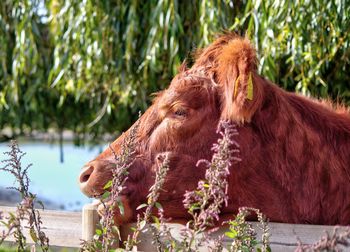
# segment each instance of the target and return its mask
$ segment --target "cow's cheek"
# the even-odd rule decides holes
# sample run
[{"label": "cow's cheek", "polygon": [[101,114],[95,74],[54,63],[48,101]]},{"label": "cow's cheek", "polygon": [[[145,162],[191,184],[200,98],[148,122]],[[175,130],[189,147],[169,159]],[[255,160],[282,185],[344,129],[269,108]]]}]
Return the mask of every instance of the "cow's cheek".
[{"label": "cow's cheek", "polygon": [[[159,124],[150,137],[149,144],[149,149],[153,152],[161,152],[166,150],[169,145],[174,142],[172,135],[175,133],[170,131],[171,128],[168,119],[164,119],[161,124]],[[168,133],[171,132],[172,134]]]}]

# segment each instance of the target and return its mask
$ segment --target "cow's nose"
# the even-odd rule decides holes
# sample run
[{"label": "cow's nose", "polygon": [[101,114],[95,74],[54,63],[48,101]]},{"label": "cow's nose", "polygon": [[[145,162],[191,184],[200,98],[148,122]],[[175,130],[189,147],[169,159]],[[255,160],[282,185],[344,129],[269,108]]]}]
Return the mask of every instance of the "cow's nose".
[{"label": "cow's nose", "polygon": [[109,178],[112,178],[111,170],[110,167],[116,166],[109,161],[93,160],[95,161],[91,161],[84,166],[81,171],[77,178],[78,183],[82,192],[86,195],[90,197],[94,197],[101,194],[105,191],[104,187]]},{"label": "cow's nose", "polygon": [[90,193],[88,189],[88,183],[91,176],[94,170],[94,166],[90,165],[86,165],[82,170],[79,176],[79,180],[78,180],[81,191],[88,196],[90,195]]},{"label": "cow's nose", "polygon": [[93,172],[94,168],[92,165],[87,165],[89,166],[84,167],[79,177],[79,181],[81,185],[82,184],[87,183],[90,177]]}]

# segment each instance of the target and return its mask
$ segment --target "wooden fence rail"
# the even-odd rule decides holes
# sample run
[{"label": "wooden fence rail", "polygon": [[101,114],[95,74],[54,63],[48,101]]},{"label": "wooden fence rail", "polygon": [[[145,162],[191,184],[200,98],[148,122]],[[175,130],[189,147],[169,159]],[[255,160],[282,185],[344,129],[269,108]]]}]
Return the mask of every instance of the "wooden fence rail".
[{"label": "wooden fence rail", "polygon": [[[82,212],[69,212],[63,211],[43,210],[39,210],[43,222],[42,227],[42,231],[49,237],[50,241],[50,245],[56,246],[75,247],[80,247],[80,240],[82,237]],[[1,210],[4,214],[5,219],[10,212],[15,212],[17,208],[11,207],[6,207],[0,206],[0,212]],[[32,242],[29,235],[28,229],[24,225],[24,230],[28,241]],[[5,230],[4,226],[0,224],[0,233]],[[14,237],[10,237],[6,240],[10,241],[14,241]]]},{"label": "wooden fence rail", "polygon": [[[85,205],[82,212],[51,211],[53,210],[40,210],[43,224],[43,230],[50,239],[50,245],[55,246],[78,248],[82,239],[87,240],[91,239],[94,234],[95,227],[99,219],[94,205]],[[331,226],[306,225],[294,224],[269,223],[271,237],[270,240],[272,251],[294,251],[297,246],[298,239],[304,244],[312,244],[317,241],[327,232],[332,233],[335,227]],[[156,251],[152,244],[152,238],[150,234],[146,233],[140,236],[141,242],[138,246],[139,251]],[[180,239],[180,231],[184,226],[180,224],[169,223],[172,233],[174,237]],[[120,227],[121,236],[122,240],[126,239],[127,235],[131,233],[131,227],[135,224],[131,224]],[[15,212],[17,208],[11,207],[6,207],[0,206],[0,209],[7,217],[9,212]],[[225,228],[221,228],[212,235],[221,235],[226,232]],[[0,224],[0,233],[5,230],[4,226]],[[339,227],[339,231],[344,230],[348,227]],[[7,241],[13,241],[14,237],[9,237]],[[231,241],[228,239],[223,242],[227,244]],[[202,248],[201,251],[207,251],[207,248]],[[31,241],[28,235],[27,234],[28,241]],[[262,235],[258,231],[258,236]],[[28,228],[24,228],[27,232]]]}]

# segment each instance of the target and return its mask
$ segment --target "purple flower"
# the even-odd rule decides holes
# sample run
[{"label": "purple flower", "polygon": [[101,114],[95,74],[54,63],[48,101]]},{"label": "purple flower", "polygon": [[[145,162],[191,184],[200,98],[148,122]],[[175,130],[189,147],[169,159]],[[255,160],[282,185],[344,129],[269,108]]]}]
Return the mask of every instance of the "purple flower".
[{"label": "purple flower", "polygon": [[196,191],[188,191],[185,193],[183,202],[185,207],[193,217],[192,227],[196,231],[203,232],[206,227],[210,227],[214,225],[214,222],[219,220],[219,216],[222,206],[227,206],[228,200],[227,192],[228,188],[228,183],[227,178],[230,173],[229,169],[234,161],[240,161],[240,158],[236,156],[239,152],[239,144],[233,139],[238,133],[235,125],[228,121],[220,121],[217,132],[222,136],[212,147],[213,153],[212,160],[198,160],[197,165],[205,165],[207,168],[205,175],[205,180],[198,181],[198,185]]}]

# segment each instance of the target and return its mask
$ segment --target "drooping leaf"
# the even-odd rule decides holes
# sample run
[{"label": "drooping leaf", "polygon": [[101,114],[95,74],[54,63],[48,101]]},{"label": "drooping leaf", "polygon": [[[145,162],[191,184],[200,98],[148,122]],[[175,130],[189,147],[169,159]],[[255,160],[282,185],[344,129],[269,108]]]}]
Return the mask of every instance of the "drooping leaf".
[{"label": "drooping leaf", "polygon": [[125,214],[124,210],[124,206],[122,202],[123,201],[118,200],[117,203],[119,210],[120,214],[123,216]]}]

